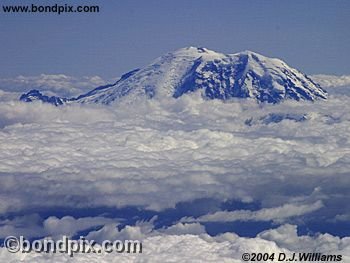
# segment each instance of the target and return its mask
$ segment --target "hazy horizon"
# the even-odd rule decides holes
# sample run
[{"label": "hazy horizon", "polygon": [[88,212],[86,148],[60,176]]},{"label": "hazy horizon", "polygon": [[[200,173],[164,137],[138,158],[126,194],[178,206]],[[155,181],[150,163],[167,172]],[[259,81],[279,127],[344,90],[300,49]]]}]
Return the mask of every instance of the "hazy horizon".
[{"label": "hazy horizon", "polygon": [[[347,11],[350,7],[350,1],[296,1],[290,2],[270,1],[266,2],[258,1],[182,1],[149,1],[145,2],[133,1],[120,1],[111,3],[110,1],[84,1],[84,4],[99,4],[101,13],[90,14],[9,14],[3,13],[0,17],[0,32],[3,37],[0,52],[1,60],[0,65],[2,69],[0,77],[12,77],[20,75],[63,74],[74,76],[98,75],[105,79],[114,78],[135,68],[142,67],[167,52],[188,46],[201,46],[221,53],[234,53],[245,50],[252,50],[266,56],[280,58],[292,66],[308,74],[322,74],[345,75],[350,74],[350,62],[345,55],[350,45],[350,33],[347,27],[350,23],[350,17]],[[3,1],[3,4],[26,4],[26,1]],[[48,5],[54,2],[38,1],[36,3]]]}]

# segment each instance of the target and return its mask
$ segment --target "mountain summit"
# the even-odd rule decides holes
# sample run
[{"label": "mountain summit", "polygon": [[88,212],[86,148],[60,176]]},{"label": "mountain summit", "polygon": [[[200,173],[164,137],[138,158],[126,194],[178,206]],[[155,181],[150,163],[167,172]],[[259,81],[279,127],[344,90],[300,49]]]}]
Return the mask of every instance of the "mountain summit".
[{"label": "mountain summit", "polygon": [[158,99],[165,96],[178,98],[192,92],[201,92],[203,99],[213,99],[228,100],[234,98],[253,98],[259,102],[278,103],[286,99],[313,101],[318,99],[327,100],[327,92],[310,78],[296,69],[290,67],[282,60],[266,57],[250,51],[245,51],[234,54],[222,54],[204,48],[188,47],[161,56],[144,68],[135,70],[123,75],[116,83],[100,87],[78,97],[70,99],[44,96],[37,91],[21,95],[21,100],[26,101],[40,100],[51,103],[52,100],[55,105],[63,103],[94,103],[109,104],[122,100],[133,100],[141,97]]}]

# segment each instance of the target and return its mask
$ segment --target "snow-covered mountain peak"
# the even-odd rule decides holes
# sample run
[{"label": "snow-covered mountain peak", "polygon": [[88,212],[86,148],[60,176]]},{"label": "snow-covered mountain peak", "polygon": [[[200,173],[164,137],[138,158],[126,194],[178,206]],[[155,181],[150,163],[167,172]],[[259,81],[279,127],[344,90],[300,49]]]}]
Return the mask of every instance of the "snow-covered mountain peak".
[{"label": "snow-covered mountain peak", "polygon": [[204,99],[216,99],[227,100],[233,98],[253,98],[260,102],[277,103],[285,99],[304,100],[313,101],[317,99],[327,99],[327,93],[317,84],[304,74],[290,67],[280,59],[266,57],[251,51],[245,51],[227,55],[199,47],[186,47],[166,54],[156,59],[146,67],[124,74],[120,80],[113,84],[97,88],[76,98],[68,99],[67,102],[94,103],[109,104],[123,100],[134,101],[141,98],[151,99],[160,99],[164,97],[178,98],[193,92],[200,92]]},{"label": "snow-covered mountain peak", "polygon": [[186,57],[191,57],[195,59],[201,57],[204,59],[217,59],[224,58],[226,55],[208,49],[203,47],[197,47],[189,46],[191,47],[187,47],[179,49],[173,52],[171,52],[169,53],[174,55],[172,56],[181,57],[179,56]]},{"label": "snow-covered mountain peak", "polygon": [[248,55],[250,57],[255,56],[262,57],[266,57],[262,55],[253,51],[249,50],[245,50],[237,53],[230,54],[231,56],[240,55]]}]

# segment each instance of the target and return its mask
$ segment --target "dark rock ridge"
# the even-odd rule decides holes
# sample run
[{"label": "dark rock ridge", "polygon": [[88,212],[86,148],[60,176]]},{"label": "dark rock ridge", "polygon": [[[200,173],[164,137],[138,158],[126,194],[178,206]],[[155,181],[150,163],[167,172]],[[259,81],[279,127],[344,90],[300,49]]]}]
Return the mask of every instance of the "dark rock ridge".
[{"label": "dark rock ridge", "polygon": [[49,103],[54,105],[57,106],[65,104],[67,101],[67,99],[66,98],[62,98],[55,96],[49,96],[51,97],[42,94],[41,92],[35,89],[31,90],[26,94],[22,94],[20,98],[20,101],[29,102],[37,101],[41,101],[45,103]]}]

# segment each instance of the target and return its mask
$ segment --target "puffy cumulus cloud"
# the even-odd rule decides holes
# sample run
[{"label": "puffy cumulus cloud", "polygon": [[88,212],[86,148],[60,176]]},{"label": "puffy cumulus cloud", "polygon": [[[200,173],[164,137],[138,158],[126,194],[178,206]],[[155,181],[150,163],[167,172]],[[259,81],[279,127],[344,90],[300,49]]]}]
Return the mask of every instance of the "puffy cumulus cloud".
[{"label": "puffy cumulus cloud", "polygon": [[[94,254],[75,254],[73,258],[69,258],[67,255],[61,254],[46,255],[33,253],[27,254],[9,254],[4,248],[0,248],[0,257],[1,261],[12,263],[17,262],[20,260],[27,262],[34,262],[38,263],[43,262],[185,262],[241,262],[239,252],[237,254],[237,245],[235,241],[231,243],[227,241],[221,242],[216,242],[213,240],[206,240],[200,237],[192,235],[185,235],[181,236],[153,236],[148,238],[143,241],[143,254],[117,254],[113,253],[100,255]],[[260,241],[261,249],[266,249],[271,242]],[[271,251],[279,251],[275,245],[276,249]]]},{"label": "puffy cumulus cloud", "polygon": [[97,242],[101,243],[105,240],[143,240],[151,236],[164,235],[197,235],[206,234],[205,227],[199,223],[184,223],[180,222],[170,226],[161,228],[155,229],[154,222],[157,218],[156,216],[147,221],[137,221],[135,225],[127,225],[124,227],[119,229],[117,224],[113,223],[107,224],[101,228],[97,230],[92,231],[85,237],[89,240],[94,240]]},{"label": "puffy cumulus cloud", "polygon": [[133,226],[127,225],[119,231],[116,224],[111,223],[106,225],[102,228],[98,230],[90,232],[86,237],[89,240],[94,240],[97,242],[101,243],[105,240],[142,240],[149,235],[154,235],[153,231],[154,227],[153,223],[156,218],[157,217],[153,217],[150,221],[139,221]]},{"label": "puffy cumulus cloud", "polygon": [[343,95],[350,96],[350,76],[348,75],[339,76],[333,75],[326,75],[320,74],[318,75],[314,75],[313,74],[312,79],[318,83],[323,87],[327,89],[327,91],[331,94],[339,94]]},{"label": "puffy cumulus cloud", "polygon": [[285,204],[281,206],[277,207],[269,208],[264,208],[260,210],[256,211],[245,210],[227,211],[221,211],[206,215],[200,217],[196,219],[184,219],[187,220],[192,220],[202,222],[222,222],[245,221],[269,221],[282,222],[287,219],[291,217],[301,216],[302,215],[313,212],[323,207],[322,201],[318,201],[311,204]]},{"label": "puffy cumulus cloud", "polygon": [[265,231],[261,233],[255,238],[247,238],[241,237],[233,233],[226,233],[218,236],[212,237],[206,234],[193,235],[191,234],[171,234],[161,233],[157,231],[149,232],[149,229],[142,240],[142,254],[117,254],[113,253],[107,254],[84,254],[78,253],[72,258],[64,254],[46,254],[42,253],[10,254],[3,248],[0,249],[0,260],[6,262],[17,262],[20,260],[27,262],[96,262],[170,262],[181,262],[185,261],[198,262],[241,262],[242,253],[275,253],[275,259],[280,253],[284,253],[290,258],[293,253],[308,252],[316,252],[325,254],[342,255],[343,262],[347,262],[350,258],[350,238],[338,238],[328,234],[313,236],[298,236],[296,226],[292,225],[284,225],[279,228]]},{"label": "puffy cumulus cloud", "polygon": [[22,103],[14,100],[0,103],[0,128],[14,124],[23,125],[21,124],[36,123],[46,124],[59,123],[84,123],[93,125],[93,123],[99,122],[110,121],[108,122],[114,121],[115,114],[104,107],[93,105],[90,107],[85,107],[78,104],[67,107],[63,107],[61,108],[39,102],[29,103]]},{"label": "puffy cumulus cloud", "polygon": [[[212,198],[224,201],[232,199],[247,202],[257,201],[262,203],[262,208],[281,206],[290,202],[292,198],[304,198],[314,193],[314,201],[323,200],[326,209],[330,204],[329,196],[345,202],[348,193],[341,191],[350,183],[345,175],[349,170],[349,128],[350,112],[348,104],[339,98],[333,98],[329,102],[307,103],[288,102],[284,104],[260,106],[249,102],[222,103],[218,101],[210,101],[203,103],[195,98],[185,98],[178,101],[169,101],[166,105],[155,102],[147,102],[127,107],[125,105],[112,107],[90,106],[75,106],[59,107],[38,103],[30,104],[15,102],[0,104],[0,123],[3,128],[0,132],[0,153],[1,189],[0,208],[3,213],[29,208],[62,207],[111,207],[134,206],[158,210],[175,206],[178,202],[204,198]],[[306,112],[309,120],[302,122],[286,120],[279,123],[246,125],[245,120],[252,117],[257,118],[273,112]],[[347,205],[332,211],[342,214]]]},{"label": "puffy cumulus cloud", "polygon": [[53,237],[59,237],[64,235],[69,236],[75,235],[80,231],[88,229],[92,227],[103,226],[108,223],[116,223],[115,219],[106,218],[102,217],[90,217],[80,218],[76,219],[76,218],[70,216],[66,216],[61,218],[56,218],[58,217],[51,216],[44,221],[43,224],[44,231],[48,234]]},{"label": "puffy cumulus cloud", "polygon": [[114,226],[118,225],[118,219],[101,217],[87,217],[75,218],[71,216],[65,216],[61,218],[53,216],[43,219],[37,214],[31,214],[23,216],[18,216],[11,219],[5,219],[0,221],[0,239],[6,238],[8,236],[23,236],[27,238],[48,237],[55,239],[57,239],[64,235],[72,237],[81,231],[97,227],[102,227],[108,224],[114,224]]},{"label": "puffy cumulus cloud", "polygon": [[13,92],[2,90],[0,88],[0,102],[5,102],[18,100],[19,96],[20,98],[21,93],[19,92]]},{"label": "puffy cumulus cloud", "polygon": [[25,92],[31,89],[38,89],[50,95],[56,95],[66,97],[70,97],[78,95],[102,85],[106,85],[107,81],[98,76],[91,76],[75,77],[69,76],[62,74],[53,75],[47,74],[42,74],[38,76],[22,76],[22,75],[12,78],[0,78],[0,89],[8,91]]},{"label": "puffy cumulus cloud", "polygon": [[198,223],[184,223],[180,222],[176,224],[166,228],[162,230],[159,231],[169,235],[180,235],[187,234],[198,235],[206,233],[205,227],[202,225]]},{"label": "puffy cumulus cloud", "polygon": [[346,86],[350,86],[350,76],[348,75],[337,76],[335,75],[318,74],[316,75],[312,75],[311,78],[321,85],[321,86],[326,88],[335,87]]},{"label": "puffy cumulus cloud", "polygon": [[[121,219],[109,221],[102,213],[96,220],[93,215],[71,218],[69,211],[63,218],[51,213],[61,209],[65,211],[102,209],[119,209],[125,207],[136,207],[141,214],[147,209],[160,214],[184,202],[193,202],[201,199],[214,200],[219,204],[206,207],[193,207],[193,211],[188,211],[190,217],[200,218],[206,214],[232,217],[244,220],[268,221],[298,224],[331,223],[337,217],[339,222],[346,217],[350,209],[349,190],[350,152],[350,107],[348,96],[339,94],[331,95],[329,101],[311,103],[290,101],[277,105],[260,105],[248,100],[236,100],[226,103],[218,101],[204,101],[195,95],[175,100],[125,102],[107,107],[92,105],[73,105],[59,107],[38,103],[0,102],[0,214],[3,221],[1,230],[3,235],[11,233],[33,236],[37,233],[48,235],[74,234],[86,227],[104,226],[89,232],[89,237],[95,239],[141,237],[149,247],[141,257],[159,258],[163,259],[170,255],[181,258],[199,257],[218,262],[230,259],[239,261],[239,253],[258,244],[270,251],[293,250],[293,245],[278,243],[277,234],[268,231],[253,239],[245,238],[232,234],[211,238],[203,233],[205,224],[168,221],[169,227],[154,228],[153,223],[145,222],[120,228]],[[295,242],[308,242],[315,247],[323,247],[320,241],[335,243],[342,252],[348,251],[347,239],[325,235],[314,237],[295,236]],[[258,120],[272,113],[303,115],[307,120],[300,122],[289,119],[274,123],[255,122],[249,126],[245,121],[252,118]],[[258,204],[256,210],[244,208],[228,208],[219,205],[232,200],[246,204]],[[76,255],[75,260],[98,260],[98,255]],[[27,258],[39,263],[45,256],[29,254]],[[31,215],[43,211],[51,217],[38,217]],[[291,230],[287,227],[278,231],[285,237]],[[55,255],[55,261],[65,261],[64,255]],[[0,257],[8,258],[3,249]],[[124,256],[135,261],[137,256]],[[348,235],[348,230],[344,228],[342,235]],[[106,255],[107,260],[112,260],[112,255]],[[26,220],[30,222],[26,225],[20,224]],[[18,215],[15,220],[11,215]]]},{"label": "puffy cumulus cloud", "polygon": [[319,234],[315,236],[299,236],[297,232],[297,226],[295,225],[286,224],[281,226],[278,228],[265,231],[259,234],[257,237],[274,242],[280,247],[286,248],[292,251],[314,251],[326,253],[331,253],[333,252],[342,251],[346,256],[350,256],[350,238],[347,237],[343,238],[336,237],[328,234]]}]

